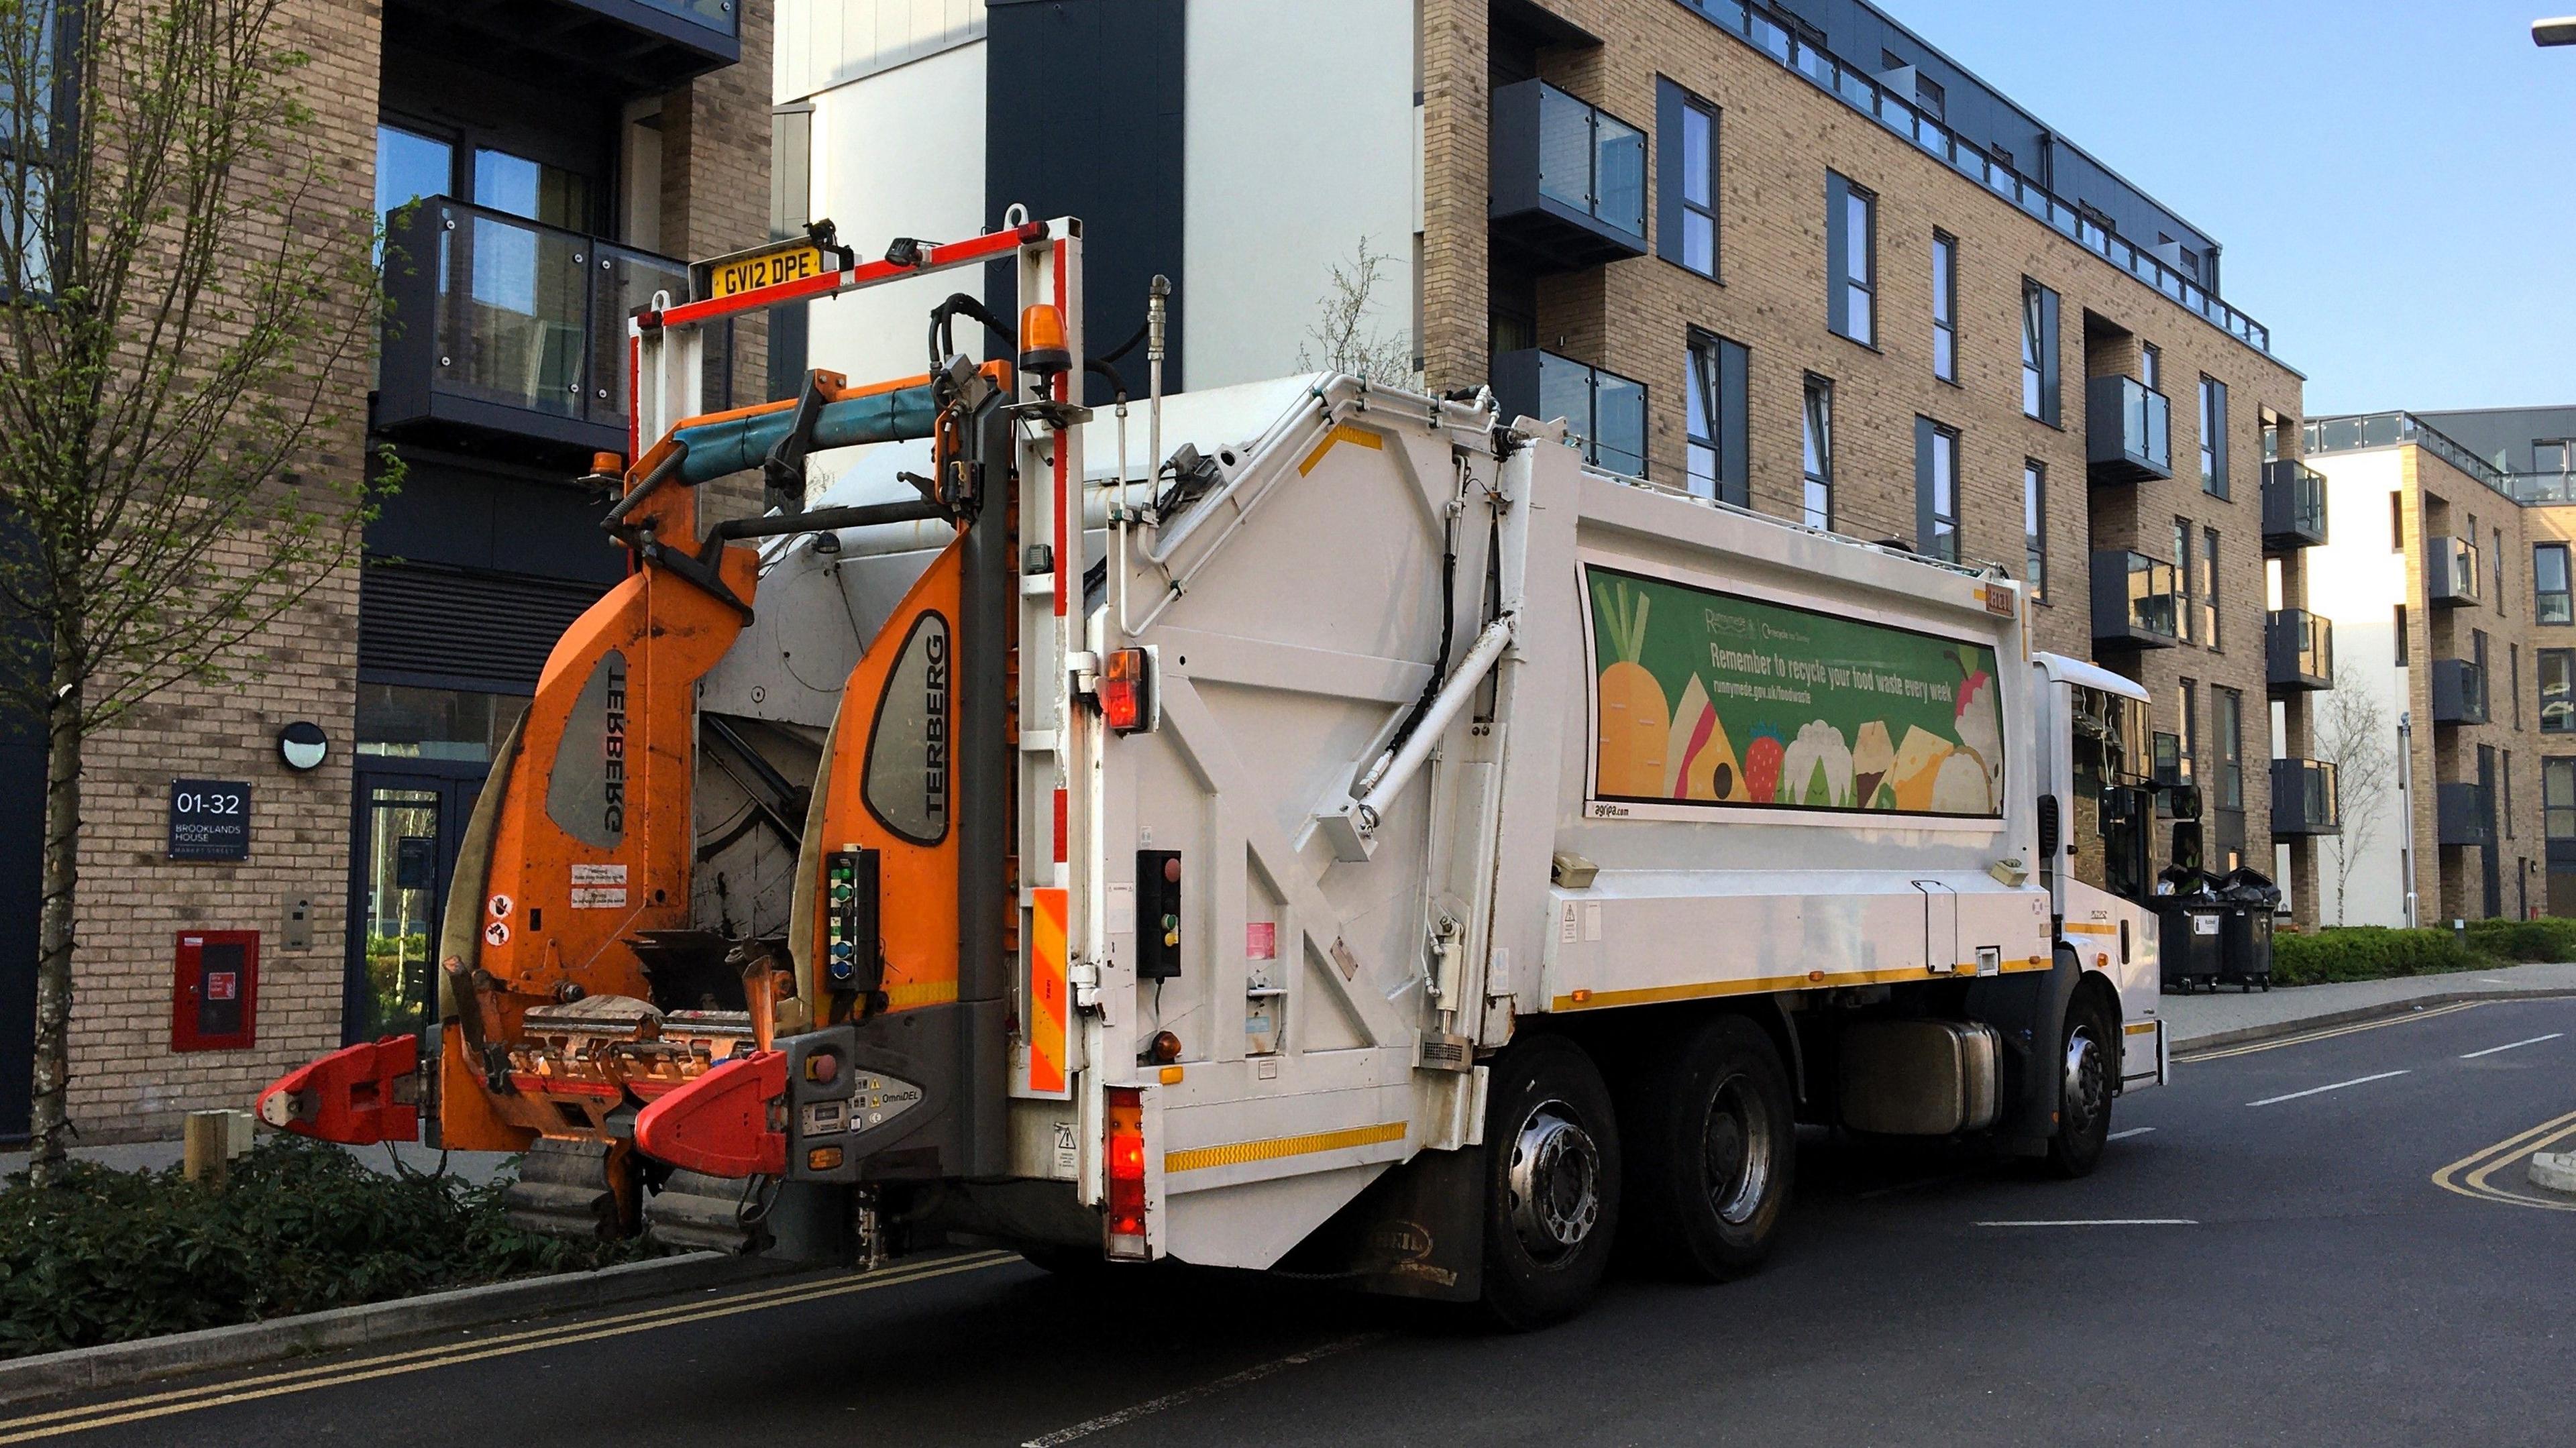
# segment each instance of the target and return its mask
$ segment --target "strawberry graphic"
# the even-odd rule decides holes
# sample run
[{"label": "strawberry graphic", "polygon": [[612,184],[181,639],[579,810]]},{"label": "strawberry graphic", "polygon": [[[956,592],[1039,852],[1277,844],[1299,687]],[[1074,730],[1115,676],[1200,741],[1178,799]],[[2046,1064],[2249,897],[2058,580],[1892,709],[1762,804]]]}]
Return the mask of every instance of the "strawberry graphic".
[{"label": "strawberry graphic", "polygon": [[1785,746],[1777,731],[1768,725],[1758,727],[1744,757],[1744,784],[1752,799],[1759,803],[1772,803],[1782,773]]}]

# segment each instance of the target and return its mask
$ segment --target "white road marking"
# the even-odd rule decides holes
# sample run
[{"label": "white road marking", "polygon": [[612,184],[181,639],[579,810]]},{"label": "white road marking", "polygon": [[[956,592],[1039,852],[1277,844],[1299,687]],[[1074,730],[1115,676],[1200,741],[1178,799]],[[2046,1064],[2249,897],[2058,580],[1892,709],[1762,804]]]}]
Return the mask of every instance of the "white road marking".
[{"label": "white road marking", "polygon": [[1381,1333],[1367,1333],[1333,1341],[1187,1389],[1181,1390],[1025,1441],[1021,1448],[1053,1448],[1181,1405],[1257,1381],[1288,1369],[1370,1344],[1385,1336]]},{"label": "white road marking", "polygon": [[2459,1059],[2472,1059],[2513,1049],[2527,1045],[2540,1043],[2561,1038],[2564,1033],[2554,1033],[2462,1054]]},{"label": "white road marking", "polygon": [[2142,1126],[2111,1133],[2106,1137],[2106,1141],[2117,1141],[2155,1132],[2156,1128],[2149,1126]]},{"label": "white road marking", "polygon": [[2196,1219],[2163,1218],[2143,1218],[2135,1219],[1996,1220],[1976,1222],[1979,1227],[2007,1228],[2200,1225]]},{"label": "white road marking", "polygon": [[2510,982],[2500,978],[2490,977],[2479,977],[2478,980],[2485,983],[2492,983],[2501,985],[2510,984]]},{"label": "white road marking", "polygon": [[2408,1070],[2400,1069],[2253,1101],[2245,1104],[2250,1107],[2258,1107],[2296,1099],[2409,1074]]}]

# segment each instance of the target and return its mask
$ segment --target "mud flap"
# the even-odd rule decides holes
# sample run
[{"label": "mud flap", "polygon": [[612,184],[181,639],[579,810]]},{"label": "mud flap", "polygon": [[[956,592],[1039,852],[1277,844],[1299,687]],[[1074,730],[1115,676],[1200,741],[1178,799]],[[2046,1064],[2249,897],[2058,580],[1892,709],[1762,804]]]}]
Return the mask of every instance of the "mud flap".
[{"label": "mud flap", "polygon": [[1283,1275],[1339,1278],[1374,1294],[1468,1303],[1480,1298],[1486,1168],[1485,1146],[1452,1150],[1427,1150],[1385,1173],[1289,1253],[1274,1269]]},{"label": "mud flap", "polygon": [[1983,978],[1970,983],[1964,1014],[1996,1028],[2003,1042],[1995,1139],[2004,1150],[2022,1156],[2044,1155],[2056,1131],[2061,1041],[2066,1010],[2083,970],[2072,953],[2061,948],[2055,952],[2051,970]]}]

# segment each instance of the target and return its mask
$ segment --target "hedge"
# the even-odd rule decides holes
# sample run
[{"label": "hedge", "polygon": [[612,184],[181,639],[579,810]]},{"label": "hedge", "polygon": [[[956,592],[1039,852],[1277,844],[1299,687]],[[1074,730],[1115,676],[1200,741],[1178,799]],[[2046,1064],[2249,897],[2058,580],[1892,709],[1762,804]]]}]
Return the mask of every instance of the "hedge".
[{"label": "hedge", "polygon": [[2576,919],[2545,918],[2536,920],[2491,919],[2469,922],[2465,943],[2449,928],[2328,927],[2309,933],[2279,933],[2274,936],[2273,983],[2289,986],[2490,969],[2508,963],[2576,961]]},{"label": "hedge", "polygon": [[646,1254],[639,1244],[578,1242],[530,1234],[509,1224],[501,1200],[506,1180],[477,1187],[447,1175],[390,1175],[370,1169],[347,1150],[296,1136],[269,1136],[232,1167],[224,1190],[186,1181],[177,1169],[132,1173],[75,1161],[63,1183],[33,1188],[21,1172],[0,1185],[0,1358],[271,1318],[538,1273],[583,1269]]}]

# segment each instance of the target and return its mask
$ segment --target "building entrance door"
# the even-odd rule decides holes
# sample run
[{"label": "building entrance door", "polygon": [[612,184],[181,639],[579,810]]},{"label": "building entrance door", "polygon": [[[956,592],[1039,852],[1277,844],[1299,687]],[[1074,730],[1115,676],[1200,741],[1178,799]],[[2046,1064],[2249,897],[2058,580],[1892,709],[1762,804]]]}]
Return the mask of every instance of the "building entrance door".
[{"label": "building entrance door", "polygon": [[355,775],[351,891],[344,991],[344,1041],[351,1043],[418,1031],[437,1018],[437,955],[440,921],[461,837],[488,768],[480,762],[405,760],[361,763]]}]

